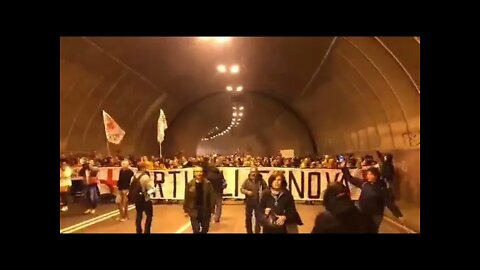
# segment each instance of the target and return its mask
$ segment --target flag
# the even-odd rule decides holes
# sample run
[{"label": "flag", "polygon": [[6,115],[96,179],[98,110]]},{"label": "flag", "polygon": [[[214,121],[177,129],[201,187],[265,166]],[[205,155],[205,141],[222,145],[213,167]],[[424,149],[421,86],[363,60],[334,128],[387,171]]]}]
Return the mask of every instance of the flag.
[{"label": "flag", "polygon": [[103,112],[103,117],[107,141],[114,144],[120,144],[125,134],[125,131],[120,128],[120,127],[116,122],[109,114],[104,111]]},{"label": "flag", "polygon": [[162,109],[160,111],[160,115],[158,119],[157,136],[157,141],[160,143],[162,143],[164,139],[165,135],[165,130],[168,128],[167,123],[166,117]]}]

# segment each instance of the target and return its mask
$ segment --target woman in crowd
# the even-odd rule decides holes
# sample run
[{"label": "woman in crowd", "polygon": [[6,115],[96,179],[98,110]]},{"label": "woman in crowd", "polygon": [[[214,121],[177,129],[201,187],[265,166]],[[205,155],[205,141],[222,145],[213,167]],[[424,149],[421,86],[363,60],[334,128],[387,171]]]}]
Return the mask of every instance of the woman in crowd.
[{"label": "woman in crowd", "polygon": [[396,218],[403,222],[402,217],[403,215],[393,200],[392,196],[388,195],[385,182],[380,177],[380,173],[379,169],[375,167],[371,167],[367,169],[366,180],[359,178],[353,177],[343,163],[340,167],[343,173],[344,179],[362,190],[358,202],[360,211],[371,219],[375,225],[375,231],[378,232],[381,223],[383,219],[385,206],[389,208]]},{"label": "woman in crowd", "polygon": [[278,234],[288,233],[286,224],[297,223],[297,214],[293,197],[289,191],[287,190],[285,185],[286,181],[284,175],[279,173],[272,176],[269,180],[269,183],[271,180],[270,188],[264,191],[261,197],[259,208],[259,213],[263,227],[263,232],[266,233],[280,233]]},{"label": "woman in crowd", "polygon": [[85,191],[87,209],[83,214],[95,214],[96,208],[98,204],[99,198],[99,194],[98,185],[99,181],[97,177],[98,172],[98,168],[94,166],[94,160],[90,160],[88,163],[85,159],[82,163],[83,163],[82,168],[79,172],[79,176],[81,176],[84,178],[84,182],[86,186],[86,193]]},{"label": "woman in crowd", "polygon": [[60,172],[60,196],[62,204],[61,212],[62,211],[63,212],[68,211],[68,204],[70,189],[72,185],[72,181],[71,179],[73,171],[68,165],[66,161],[61,161]]}]

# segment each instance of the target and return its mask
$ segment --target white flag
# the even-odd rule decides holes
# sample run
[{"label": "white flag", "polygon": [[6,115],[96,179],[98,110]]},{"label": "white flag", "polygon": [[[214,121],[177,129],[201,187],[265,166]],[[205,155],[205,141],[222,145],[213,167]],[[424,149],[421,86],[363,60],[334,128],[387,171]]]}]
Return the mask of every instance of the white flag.
[{"label": "white flag", "polygon": [[166,117],[162,109],[160,111],[160,115],[158,119],[157,136],[157,141],[160,143],[162,143],[164,139],[165,135],[165,130],[168,128],[167,123]]},{"label": "white flag", "polygon": [[121,129],[119,125],[116,122],[109,114],[104,111],[103,112],[103,117],[105,129],[106,137],[108,141],[109,142],[115,144],[120,144],[125,134],[125,131]]}]

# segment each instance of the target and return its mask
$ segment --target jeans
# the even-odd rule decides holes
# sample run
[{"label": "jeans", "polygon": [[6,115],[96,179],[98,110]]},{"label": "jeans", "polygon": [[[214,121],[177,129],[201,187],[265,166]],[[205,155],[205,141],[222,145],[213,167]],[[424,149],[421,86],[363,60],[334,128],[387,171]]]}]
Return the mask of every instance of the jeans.
[{"label": "jeans", "polygon": [[143,213],[144,211],[146,215],[146,219],[145,226],[143,231],[146,235],[151,233],[151,228],[153,213],[153,206],[152,201],[140,201],[135,204],[136,208],[136,230],[137,234],[142,234],[142,225]]},{"label": "jeans", "polygon": [[252,232],[253,234],[252,227],[252,214],[256,215],[255,216],[255,232],[256,234],[260,233],[260,223],[259,216],[257,212],[257,206],[255,205],[250,204],[246,204],[245,209],[245,224],[247,233],[251,234]]},{"label": "jeans", "polygon": [[68,202],[70,193],[70,188],[66,188],[68,189],[65,191],[60,193],[60,195],[61,201],[63,206],[68,206]]},{"label": "jeans", "polygon": [[194,234],[203,233],[205,234],[209,232],[210,217],[209,213],[207,211],[199,209],[196,217],[190,217],[192,229]]},{"label": "jeans", "polygon": [[99,193],[98,188],[96,184],[91,184],[93,185],[88,185],[86,188],[86,196],[87,208],[90,209],[96,209],[99,199]]},{"label": "jeans", "polygon": [[215,207],[214,220],[218,222],[220,220],[222,212],[223,196],[223,194],[215,194]]}]

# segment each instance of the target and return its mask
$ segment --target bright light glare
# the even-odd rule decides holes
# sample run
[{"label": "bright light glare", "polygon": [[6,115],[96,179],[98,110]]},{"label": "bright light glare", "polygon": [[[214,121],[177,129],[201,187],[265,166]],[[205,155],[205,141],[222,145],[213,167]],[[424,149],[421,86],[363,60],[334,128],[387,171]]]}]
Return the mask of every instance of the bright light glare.
[{"label": "bright light glare", "polygon": [[239,116],[243,116],[243,113],[239,113]]},{"label": "bright light glare", "polygon": [[238,86],[236,90],[238,92],[242,91],[243,90],[243,86]]},{"label": "bright light glare", "polygon": [[230,68],[230,72],[233,74],[239,73],[239,66],[237,65],[232,65]]},{"label": "bright light glare", "polygon": [[225,73],[226,71],[226,66],[224,65],[218,65],[217,67],[217,71],[221,73]]},{"label": "bright light glare", "polygon": [[217,42],[218,43],[225,43],[231,40],[231,37],[213,37],[213,40]]},{"label": "bright light glare", "polygon": [[232,86],[227,86],[226,89],[228,91],[232,91],[233,90]]},{"label": "bright light glare", "polygon": [[229,41],[233,38],[231,37],[198,37],[199,40],[208,41],[214,41],[218,43],[224,43]]},{"label": "bright light glare", "polygon": [[236,107],[232,107],[232,109],[236,110],[237,108]]},{"label": "bright light glare", "polygon": [[242,106],[238,109],[243,110],[245,108]]},{"label": "bright light glare", "polygon": [[236,116],[237,116],[237,113],[235,112],[231,115]]}]

